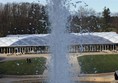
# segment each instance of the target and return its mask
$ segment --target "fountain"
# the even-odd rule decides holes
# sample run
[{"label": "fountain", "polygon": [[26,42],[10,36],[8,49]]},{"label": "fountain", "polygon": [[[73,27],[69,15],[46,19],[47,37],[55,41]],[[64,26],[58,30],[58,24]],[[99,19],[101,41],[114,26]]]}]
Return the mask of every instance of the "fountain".
[{"label": "fountain", "polygon": [[67,30],[67,20],[69,16],[69,12],[67,8],[66,7],[65,2],[66,4],[66,0],[51,0],[48,2],[49,6],[48,4],[49,8],[48,6],[49,21],[51,22],[51,33],[49,42],[50,44],[51,54],[51,58],[49,64],[49,83],[73,83],[71,79],[72,79],[70,72],[71,72],[70,69],[68,49],[69,45],[69,38],[68,36],[69,34]]}]

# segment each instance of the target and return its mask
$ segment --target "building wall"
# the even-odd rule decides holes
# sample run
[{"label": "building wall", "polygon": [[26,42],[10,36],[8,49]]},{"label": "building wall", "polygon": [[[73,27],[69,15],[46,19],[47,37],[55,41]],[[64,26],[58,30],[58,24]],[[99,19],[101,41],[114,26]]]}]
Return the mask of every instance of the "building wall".
[{"label": "building wall", "polygon": [[[103,52],[101,51],[105,52],[112,51],[113,52],[117,52],[118,50],[118,44],[93,44],[89,45],[85,44],[87,45],[73,45],[69,47],[69,51],[70,53],[74,53],[89,52]],[[14,54],[18,53],[23,54],[29,54],[33,53],[37,54],[38,52],[38,54],[43,53],[50,53],[49,49],[50,51],[49,46],[20,46],[18,47],[0,47],[0,53],[9,54]]]}]

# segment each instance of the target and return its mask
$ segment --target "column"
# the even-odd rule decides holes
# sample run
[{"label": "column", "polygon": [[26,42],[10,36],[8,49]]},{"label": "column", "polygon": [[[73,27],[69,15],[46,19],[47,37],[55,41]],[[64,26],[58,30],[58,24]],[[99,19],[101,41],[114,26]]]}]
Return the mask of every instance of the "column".
[{"label": "column", "polygon": [[102,51],[102,45],[100,45],[100,51]]},{"label": "column", "polygon": [[84,52],[86,52],[86,45],[84,45]]},{"label": "column", "polygon": [[116,45],[115,43],[114,48],[116,51]]},{"label": "column", "polygon": [[75,46],[73,46],[73,53],[75,53]]},{"label": "column", "polygon": [[97,51],[96,46],[95,44],[94,46],[94,52],[96,52]]},{"label": "column", "polygon": [[106,45],[106,50],[108,50],[108,45]]},{"label": "column", "polygon": [[90,44],[90,53],[92,50],[92,48]]},{"label": "column", "polygon": [[92,53],[92,49],[93,49],[91,44],[91,51]]},{"label": "column", "polygon": [[77,49],[77,53],[79,53],[79,48],[77,44],[77,48],[75,49]]},{"label": "column", "polygon": [[7,55],[9,52],[8,47],[6,49],[7,51]]},{"label": "column", "polygon": [[104,45],[104,50],[106,50],[106,45]]},{"label": "column", "polygon": [[5,48],[3,48],[3,52],[5,55]]},{"label": "column", "polygon": [[114,47],[115,47],[113,43],[113,52],[115,49]]},{"label": "column", "polygon": [[88,45],[88,52],[90,52],[90,45]]},{"label": "column", "polygon": [[89,52],[89,45],[87,45],[87,52]]},{"label": "column", "polygon": [[3,49],[1,47],[1,53],[3,53]]},{"label": "column", "polygon": [[30,47],[30,53],[32,51],[32,47]]},{"label": "column", "polygon": [[77,50],[76,49],[76,44],[75,47],[75,54]]},{"label": "column", "polygon": [[98,45],[98,50],[100,53],[100,45]]},{"label": "column", "polygon": [[101,52],[103,49],[103,45],[101,45]]},{"label": "column", "polygon": [[19,47],[19,53],[21,53],[21,47]]},{"label": "column", "polygon": [[9,55],[11,52],[10,47],[9,49]]},{"label": "column", "polygon": [[21,50],[22,53],[24,53],[24,47],[22,47]]},{"label": "column", "polygon": [[85,45],[83,45],[83,52],[85,52]]}]

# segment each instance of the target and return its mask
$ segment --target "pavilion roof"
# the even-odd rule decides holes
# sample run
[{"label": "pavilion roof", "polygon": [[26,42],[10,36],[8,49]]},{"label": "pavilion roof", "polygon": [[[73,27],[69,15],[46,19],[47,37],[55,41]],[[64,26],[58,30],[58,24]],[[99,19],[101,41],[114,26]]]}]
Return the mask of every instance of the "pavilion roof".
[{"label": "pavilion roof", "polygon": [[[50,34],[27,34],[25,35],[9,35],[5,37],[1,37],[0,40],[0,47],[7,47],[12,46],[10,47],[17,46],[49,46],[49,42]],[[114,32],[93,32],[91,33],[71,33],[69,34],[71,45],[86,44],[113,44],[118,43],[118,34]]]}]

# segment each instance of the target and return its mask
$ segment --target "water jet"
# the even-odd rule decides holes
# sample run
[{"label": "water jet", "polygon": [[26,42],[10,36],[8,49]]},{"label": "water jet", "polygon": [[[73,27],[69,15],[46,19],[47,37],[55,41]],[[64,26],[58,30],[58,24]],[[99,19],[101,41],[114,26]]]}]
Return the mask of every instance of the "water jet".
[{"label": "water jet", "polygon": [[51,58],[49,64],[49,83],[73,83],[71,79],[71,73],[69,59],[69,53],[68,55],[69,51],[68,49],[69,45],[69,36],[68,38],[69,32],[67,30],[67,23],[68,23],[67,21],[70,14],[68,9],[67,8],[65,2],[66,4],[66,0],[50,0],[48,4],[49,4],[48,9],[49,20],[51,23],[51,32],[49,41],[51,54]]}]

